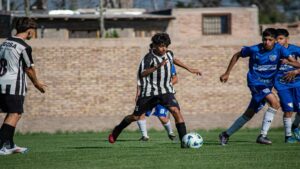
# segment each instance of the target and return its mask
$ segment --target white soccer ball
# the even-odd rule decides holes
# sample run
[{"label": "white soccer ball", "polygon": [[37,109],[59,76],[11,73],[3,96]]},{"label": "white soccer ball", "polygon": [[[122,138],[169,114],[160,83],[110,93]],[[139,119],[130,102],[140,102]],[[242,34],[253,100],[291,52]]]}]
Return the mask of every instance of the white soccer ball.
[{"label": "white soccer ball", "polygon": [[183,145],[187,148],[200,148],[203,144],[203,139],[200,134],[193,132],[191,133],[189,133],[185,135],[182,139]]}]

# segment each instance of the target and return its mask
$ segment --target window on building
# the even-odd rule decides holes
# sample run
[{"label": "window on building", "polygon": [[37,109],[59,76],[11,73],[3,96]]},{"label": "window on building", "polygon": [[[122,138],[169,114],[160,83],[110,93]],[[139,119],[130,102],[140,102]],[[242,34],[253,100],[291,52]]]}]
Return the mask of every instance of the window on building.
[{"label": "window on building", "polygon": [[203,35],[216,35],[227,34],[231,34],[231,14],[203,14],[202,17],[202,29]]}]

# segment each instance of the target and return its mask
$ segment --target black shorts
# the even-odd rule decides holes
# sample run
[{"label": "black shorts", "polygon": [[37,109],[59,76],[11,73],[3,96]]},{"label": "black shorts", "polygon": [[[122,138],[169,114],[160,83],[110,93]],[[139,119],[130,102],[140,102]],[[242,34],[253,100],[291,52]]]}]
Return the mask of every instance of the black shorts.
[{"label": "black shorts", "polygon": [[24,99],[25,98],[24,96],[14,95],[0,94],[0,112],[7,113],[23,113],[23,109]]},{"label": "black shorts", "polygon": [[147,111],[152,110],[155,106],[159,104],[167,108],[172,107],[176,107],[179,109],[180,109],[179,105],[174,95],[175,94],[169,93],[167,94],[166,94],[155,96],[143,97],[138,99],[136,105],[135,109],[133,114],[139,116],[146,112]]}]

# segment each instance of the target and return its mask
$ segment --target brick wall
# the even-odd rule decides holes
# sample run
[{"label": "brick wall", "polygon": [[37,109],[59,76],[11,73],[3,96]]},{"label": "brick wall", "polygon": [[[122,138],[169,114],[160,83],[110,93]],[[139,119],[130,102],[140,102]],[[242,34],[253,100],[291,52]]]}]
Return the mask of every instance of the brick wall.
[{"label": "brick wall", "polygon": [[[110,129],[118,123],[124,115],[131,113],[134,107],[134,102],[136,86],[136,76],[137,68],[141,58],[148,49],[149,39],[111,39],[101,40],[97,39],[49,40],[35,40],[29,41],[33,48],[33,54],[39,79],[47,83],[48,87],[46,94],[40,94],[29,81],[28,94],[25,105],[25,113],[19,125],[19,131],[23,132],[32,131],[42,131],[51,132],[59,130],[77,131],[102,130]],[[179,82],[176,86],[177,96],[189,130],[197,128],[208,129],[226,127],[243,112],[249,102],[250,96],[246,83],[247,59],[241,59],[235,67],[227,84],[219,83],[219,77],[225,70],[232,55],[244,45],[250,45],[260,41],[260,37],[244,40],[230,39],[220,36],[207,43],[192,43],[174,42],[169,48],[174,51],[175,56],[179,58],[185,63],[199,69],[203,72],[203,77],[197,77],[178,67]],[[249,123],[246,127],[260,127],[262,112]],[[148,123],[150,127],[162,129],[158,121],[152,117]],[[281,111],[277,115],[273,126],[282,126]],[[130,125],[130,129],[136,129],[136,125]]]}]

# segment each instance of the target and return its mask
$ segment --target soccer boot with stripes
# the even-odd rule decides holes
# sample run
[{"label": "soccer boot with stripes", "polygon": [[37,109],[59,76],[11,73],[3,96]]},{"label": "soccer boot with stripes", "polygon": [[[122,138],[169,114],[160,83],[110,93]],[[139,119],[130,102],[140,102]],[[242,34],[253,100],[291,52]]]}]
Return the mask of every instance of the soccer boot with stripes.
[{"label": "soccer boot with stripes", "polygon": [[271,145],[272,143],[270,139],[265,136],[265,138],[261,133],[257,138],[256,143],[268,145]]}]

